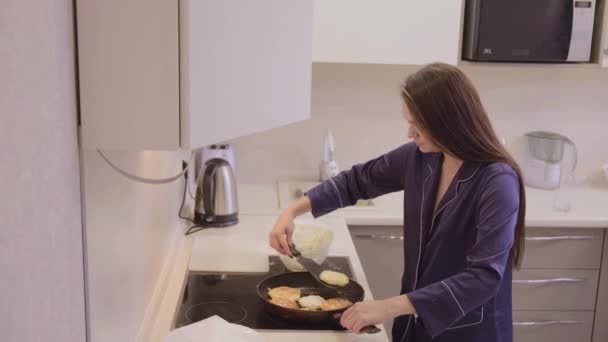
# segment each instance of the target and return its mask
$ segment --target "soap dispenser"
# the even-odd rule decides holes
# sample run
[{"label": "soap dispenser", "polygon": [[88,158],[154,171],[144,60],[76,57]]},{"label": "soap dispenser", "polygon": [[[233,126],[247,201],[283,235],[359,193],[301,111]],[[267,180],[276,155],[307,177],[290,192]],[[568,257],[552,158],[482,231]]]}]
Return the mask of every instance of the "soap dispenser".
[{"label": "soap dispenser", "polygon": [[340,171],[337,163],[335,159],[335,148],[333,135],[331,130],[327,130],[324,141],[324,157],[320,165],[319,170],[319,180],[322,181],[328,180],[330,178],[337,175]]}]

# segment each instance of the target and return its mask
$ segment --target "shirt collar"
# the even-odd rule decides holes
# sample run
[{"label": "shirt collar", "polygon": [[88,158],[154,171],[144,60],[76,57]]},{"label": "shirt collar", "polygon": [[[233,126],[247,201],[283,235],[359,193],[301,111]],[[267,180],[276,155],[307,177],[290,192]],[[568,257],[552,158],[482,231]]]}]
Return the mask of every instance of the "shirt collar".
[{"label": "shirt collar", "polygon": [[[455,177],[458,183],[466,182],[474,178],[474,177],[481,166],[481,163],[471,161],[463,160],[463,163],[457,173]],[[442,153],[433,153],[431,157],[428,161],[428,168],[430,172],[434,173],[439,170],[444,157]]]}]

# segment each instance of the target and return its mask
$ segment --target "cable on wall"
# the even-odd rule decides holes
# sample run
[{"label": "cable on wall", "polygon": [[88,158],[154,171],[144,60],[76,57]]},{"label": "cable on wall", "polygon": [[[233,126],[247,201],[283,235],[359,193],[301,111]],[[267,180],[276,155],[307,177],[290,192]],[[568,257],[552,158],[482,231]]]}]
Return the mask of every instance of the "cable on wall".
[{"label": "cable on wall", "polygon": [[126,177],[135,181],[143,183],[152,184],[165,184],[173,182],[177,180],[185,174],[188,170],[194,157],[194,152],[192,152],[189,160],[185,168],[178,174],[174,176],[168,178],[158,179],[146,178],[135,175],[121,169],[105,156],[101,150],[96,150],[99,154],[105,161],[109,165],[116,171]]}]

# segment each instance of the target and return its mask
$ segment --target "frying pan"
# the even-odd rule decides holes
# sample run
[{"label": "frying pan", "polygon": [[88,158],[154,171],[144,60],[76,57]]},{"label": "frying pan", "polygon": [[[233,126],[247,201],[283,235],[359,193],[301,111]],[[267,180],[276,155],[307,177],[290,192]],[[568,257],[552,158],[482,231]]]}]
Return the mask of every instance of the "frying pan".
[{"label": "frying pan", "polygon": [[[257,291],[258,297],[262,300],[264,308],[270,314],[286,320],[302,323],[308,322],[313,323],[329,323],[333,322],[339,324],[340,317],[347,308],[323,311],[311,311],[287,308],[271,303],[268,291],[273,288],[281,286],[286,286],[300,289],[301,296],[318,295],[326,299],[339,297],[347,299],[354,303],[362,301],[364,297],[364,290],[360,285],[351,279],[349,283],[338,291],[331,288],[323,287],[309,272],[289,272],[268,277],[262,281],[257,286]],[[381,330],[374,326],[367,326],[362,329],[362,332],[369,333],[376,333]]]}]

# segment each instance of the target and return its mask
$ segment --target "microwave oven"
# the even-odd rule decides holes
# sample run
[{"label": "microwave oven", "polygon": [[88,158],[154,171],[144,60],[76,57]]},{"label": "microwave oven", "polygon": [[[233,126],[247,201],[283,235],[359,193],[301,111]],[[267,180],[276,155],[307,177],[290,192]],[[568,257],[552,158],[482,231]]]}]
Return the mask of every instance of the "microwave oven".
[{"label": "microwave oven", "polygon": [[471,61],[502,62],[590,62],[593,40],[596,0],[466,0],[465,5],[462,58]]}]

